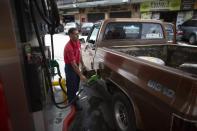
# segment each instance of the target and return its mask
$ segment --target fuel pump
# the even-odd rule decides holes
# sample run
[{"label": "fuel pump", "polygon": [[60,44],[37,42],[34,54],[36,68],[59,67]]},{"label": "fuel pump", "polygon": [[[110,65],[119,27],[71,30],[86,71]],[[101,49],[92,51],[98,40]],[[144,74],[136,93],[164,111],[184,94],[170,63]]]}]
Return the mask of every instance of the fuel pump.
[{"label": "fuel pump", "polygon": [[[47,94],[51,93],[53,103],[59,108],[66,108],[71,104],[64,105],[63,102],[56,102],[54,97],[51,80],[53,76],[51,75],[53,74],[50,68],[55,68],[59,66],[51,64],[55,62],[54,58],[53,45],[53,35],[55,31],[59,24],[59,17],[58,10],[56,5],[55,0],[2,0],[0,3],[0,30],[0,78],[4,95],[0,97],[3,97],[7,106],[7,111],[9,115],[7,116],[8,122],[7,126],[10,126],[4,131],[10,131],[10,127],[15,131],[21,130],[30,131],[35,131],[36,125],[40,127],[40,126],[46,122],[40,120],[40,115],[36,115],[37,112],[42,111],[45,106],[43,102],[47,98],[43,98],[43,93]],[[45,46],[44,37],[47,32],[51,35],[51,47],[52,49],[50,54],[49,47]],[[62,74],[58,73],[60,77],[59,81],[61,81],[61,75]],[[35,121],[40,121],[35,125]],[[42,131],[45,131],[43,126]],[[76,99],[72,100],[75,101]]]},{"label": "fuel pump", "polygon": [[[46,76],[49,87],[50,93],[51,91],[52,100],[56,107],[62,109],[62,108],[66,108],[71,105],[71,104],[77,100],[77,97],[73,99],[70,103],[67,103],[67,105],[63,105],[61,104],[66,102],[64,101],[60,102],[56,102],[54,96],[51,83],[51,75],[50,68],[55,69],[53,68],[57,68],[57,73],[59,77],[59,84],[63,92],[66,94],[66,92],[63,87],[61,81],[62,81],[62,77],[60,72],[59,70],[59,66],[57,62],[57,61],[54,60],[53,35],[55,32],[55,27],[56,29],[59,25],[59,23],[60,21],[57,7],[54,1],[55,0],[51,0],[47,1],[49,2],[51,7],[48,14],[50,15],[48,16],[46,15],[41,10],[37,1],[38,0],[30,0],[29,9],[30,7],[30,12],[33,24],[34,29],[36,34],[39,45],[40,50],[43,58],[43,65],[45,76]],[[51,42],[52,56],[52,60],[48,61],[50,62],[48,63],[43,49],[43,45],[44,45],[42,40],[39,36],[40,33],[37,24],[37,20],[35,16],[35,9],[38,10],[38,13],[43,21],[47,24],[49,31],[50,36],[51,34]],[[83,89],[80,88],[78,93],[77,96],[80,94]],[[91,82],[95,77],[95,76],[91,78]],[[42,0],[43,2],[41,3],[44,3],[44,1]],[[45,9],[44,7],[43,10]]]},{"label": "fuel pump", "polygon": [[[42,59],[42,67],[44,70],[44,76],[46,76],[45,82],[47,82],[47,84],[45,84],[49,86],[49,88],[46,88],[50,90],[52,98],[53,103],[59,108],[65,108],[65,106],[58,105],[64,103],[64,101],[62,102],[56,102],[54,96],[52,88],[51,79],[51,73],[50,68],[55,68],[53,63],[54,63],[55,59],[54,61],[53,35],[55,32],[55,28],[59,26],[59,20],[60,22],[57,6],[54,0],[47,0],[47,6],[50,6],[50,10],[48,7],[49,10],[46,10],[45,1],[43,0],[41,0],[42,6],[44,8],[40,8],[38,3],[37,0],[30,0],[29,6],[30,12],[31,17],[33,25],[38,42],[41,55]],[[37,23],[37,18],[35,14],[36,11],[34,10],[37,10],[40,17],[47,25],[48,29],[48,32],[51,36],[51,46],[52,56],[52,60],[47,61],[49,60],[46,57],[44,48],[44,42],[41,38],[40,35],[40,31],[39,27]],[[57,70],[58,68],[59,81],[61,88],[64,93],[66,93],[66,92],[62,86],[61,83],[61,79],[62,79],[61,75],[59,71],[59,66],[56,66]],[[28,55],[27,53],[27,57],[28,59]]]},{"label": "fuel pump", "polygon": [[[30,0],[30,10],[33,24],[34,28],[37,38],[39,45],[40,50],[43,57],[43,66],[45,70],[45,75],[47,79],[47,81],[49,85],[50,93],[51,91],[52,100],[56,107],[61,109],[66,108],[71,105],[71,104],[77,100],[77,97],[73,99],[70,103],[67,103],[67,105],[63,105],[61,104],[66,102],[64,101],[60,102],[56,102],[54,96],[52,88],[51,79],[50,80],[51,74],[49,69],[49,66],[50,66],[52,69],[57,68],[57,73],[59,77],[59,84],[63,92],[66,94],[66,91],[65,91],[61,82],[62,81],[62,77],[60,73],[59,68],[57,61],[54,60],[53,35],[55,32],[55,28],[57,28],[59,26],[60,22],[58,11],[56,4],[54,1],[55,0],[48,0],[48,3],[50,6],[51,7],[48,14],[50,15],[48,16],[46,15],[47,13],[44,14],[39,7],[38,2],[35,0]],[[39,11],[38,12],[42,20],[47,24],[51,38],[52,59],[51,61],[50,59],[49,65],[47,64],[47,60],[45,57],[45,52],[44,54],[42,39],[40,39],[39,35],[39,31],[38,27],[36,23],[37,23],[36,18],[34,13],[35,9]],[[77,95],[77,96],[81,93],[82,89],[80,89]],[[41,3],[44,3],[44,1],[42,0],[43,2]],[[43,9],[45,9],[44,7]]]},{"label": "fuel pump", "polygon": [[[58,10],[56,4],[54,0],[2,0],[0,3],[0,47],[0,77],[4,94],[3,96],[2,96],[7,104],[7,112],[11,115],[7,117],[8,121],[8,126],[11,127],[6,129],[5,131],[11,129],[14,131],[22,130],[33,131],[38,127],[35,126],[41,127],[42,126],[44,131],[44,118],[40,118],[44,115],[43,107],[44,109],[44,103],[43,92],[46,93],[52,92],[51,83],[51,73],[49,69],[50,61],[54,55],[52,48],[52,55],[49,51],[49,47],[45,46],[44,41],[44,37],[46,33],[53,35],[55,30],[59,23],[59,17]],[[56,102],[52,94],[52,99],[54,103]],[[34,123],[39,120],[38,124]],[[54,39],[51,37],[52,41]],[[5,103],[3,106],[5,107]]]}]

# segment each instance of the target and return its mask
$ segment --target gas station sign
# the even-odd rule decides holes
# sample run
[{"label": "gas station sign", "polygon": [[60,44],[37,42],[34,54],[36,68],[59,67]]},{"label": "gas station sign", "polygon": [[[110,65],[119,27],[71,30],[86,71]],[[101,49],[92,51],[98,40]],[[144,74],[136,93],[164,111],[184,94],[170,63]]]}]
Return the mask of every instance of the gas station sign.
[{"label": "gas station sign", "polygon": [[142,12],[151,11],[157,11],[164,10],[169,11],[169,10],[171,11],[180,10],[181,2],[181,0],[172,0],[174,1],[170,0],[157,0],[153,1],[149,1],[141,3],[140,7],[140,11]]},{"label": "gas station sign", "polygon": [[181,9],[184,10],[193,10],[194,4],[194,0],[182,0],[181,5]]}]

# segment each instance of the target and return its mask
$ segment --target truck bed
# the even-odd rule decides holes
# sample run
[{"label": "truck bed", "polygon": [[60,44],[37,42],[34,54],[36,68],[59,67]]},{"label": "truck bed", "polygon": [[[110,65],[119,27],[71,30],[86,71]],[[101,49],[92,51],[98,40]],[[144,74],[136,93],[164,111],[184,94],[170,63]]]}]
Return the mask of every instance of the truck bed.
[{"label": "truck bed", "polygon": [[112,47],[112,49],[118,51],[122,53],[125,53],[130,56],[130,55],[136,57],[152,57],[161,59],[164,63],[164,66],[168,66],[169,67],[174,68],[190,73],[193,77],[197,77],[197,48],[192,46],[192,47],[177,45],[153,45],[133,46],[132,44],[132,47]]}]

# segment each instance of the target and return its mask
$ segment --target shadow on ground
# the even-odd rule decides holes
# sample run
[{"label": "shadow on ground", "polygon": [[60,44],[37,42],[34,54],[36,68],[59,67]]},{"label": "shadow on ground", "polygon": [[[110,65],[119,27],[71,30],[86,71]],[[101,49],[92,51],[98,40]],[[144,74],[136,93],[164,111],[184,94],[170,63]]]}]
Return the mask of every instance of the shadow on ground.
[{"label": "shadow on ground", "polygon": [[78,110],[75,118],[69,129],[69,131],[115,131],[112,117],[111,106],[111,101],[110,96],[105,90],[105,88],[103,88],[103,84],[97,82],[97,83],[94,84],[88,87],[84,87],[84,89],[82,93],[78,102],[83,109],[79,111]]}]

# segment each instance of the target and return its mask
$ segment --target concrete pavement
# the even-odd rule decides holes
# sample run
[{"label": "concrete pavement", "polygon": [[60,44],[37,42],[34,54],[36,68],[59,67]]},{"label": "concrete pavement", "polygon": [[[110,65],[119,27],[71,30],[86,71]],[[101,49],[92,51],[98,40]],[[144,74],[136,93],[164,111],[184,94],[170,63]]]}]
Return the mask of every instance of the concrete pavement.
[{"label": "concrete pavement", "polygon": [[110,94],[107,93],[103,87],[103,85],[102,81],[100,81],[90,86],[85,86],[83,91],[78,102],[82,107],[83,109],[79,111],[77,111],[76,116],[74,120],[69,129],[69,131],[115,131],[115,125],[112,118],[112,110],[111,112],[112,107],[111,102],[111,98]]}]

